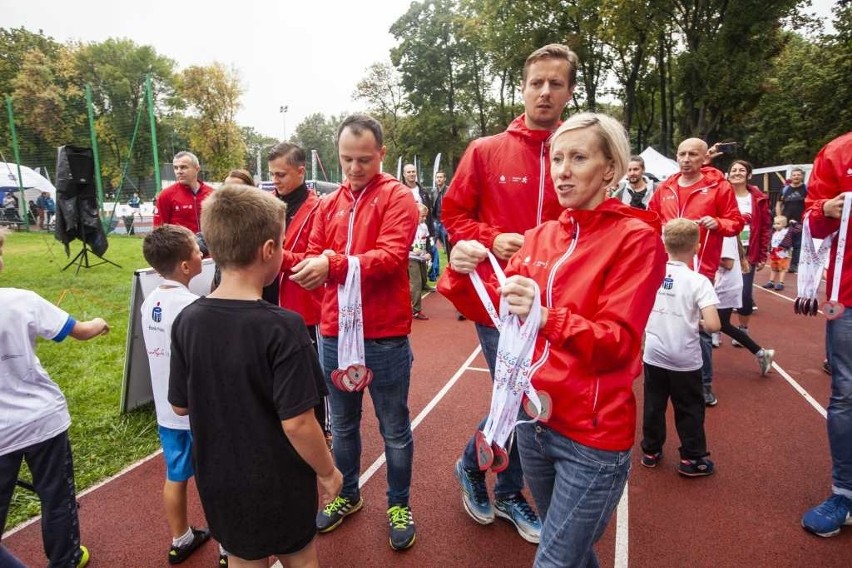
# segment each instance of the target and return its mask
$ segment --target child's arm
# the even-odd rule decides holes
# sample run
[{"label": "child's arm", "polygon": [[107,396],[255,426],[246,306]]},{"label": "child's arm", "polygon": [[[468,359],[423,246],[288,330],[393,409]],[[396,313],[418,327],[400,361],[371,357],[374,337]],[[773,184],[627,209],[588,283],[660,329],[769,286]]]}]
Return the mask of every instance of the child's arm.
[{"label": "child's arm", "polygon": [[717,309],[715,304],[713,304],[701,309],[702,325],[703,330],[707,333],[713,333],[717,332],[721,329],[721,325]]},{"label": "child's arm", "polygon": [[335,466],[327,446],[324,435],[317,420],[312,408],[294,417],[282,421],[282,427],[285,434],[297,452],[316,473],[319,481],[324,492],[331,498],[338,496],[342,487],[342,474]]},{"label": "child's arm", "polygon": [[99,335],[109,333],[109,326],[106,321],[101,318],[96,318],[84,322],[76,321],[69,335],[78,340],[89,340]]}]

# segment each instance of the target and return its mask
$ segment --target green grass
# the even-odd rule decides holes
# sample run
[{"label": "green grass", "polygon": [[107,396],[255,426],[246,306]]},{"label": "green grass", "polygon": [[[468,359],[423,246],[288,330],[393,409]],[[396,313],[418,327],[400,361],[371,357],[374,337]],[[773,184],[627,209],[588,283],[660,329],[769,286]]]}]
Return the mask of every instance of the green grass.
[{"label": "green grass", "polygon": [[[46,233],[11,232],[7,234],[4,250],[5,269],[0,273],[0,287],[12,287],[32,290],[59,306],[80,321],[102,316],[109,323],[110,333],[85,342],[69,338],[60,343],[38,340],[37,354],[48,374],[60,387],[66,396],[72,419],[70,435],[73,450],[77,488],[79,492],[158,449],[155,413],[152,404],[127,414],[120,413],[131,282],[134,270],[147,266],[141,251],[141,238],[130,236],[111,236],[104,257],[122,266],[118,268],[108,264],[83,269],[75,276],[76,265],[60,270],[71,260],[65,256],[63,245]],[[16,488],[6,525],[8,529],[40,512],[38,498],[28,491]],[[82,244],[77,240],[70,245],[72,258],[80,249]],[[25,467],[20,478],[30,479]],[[90,254],[90,264],[99,260]]]}]

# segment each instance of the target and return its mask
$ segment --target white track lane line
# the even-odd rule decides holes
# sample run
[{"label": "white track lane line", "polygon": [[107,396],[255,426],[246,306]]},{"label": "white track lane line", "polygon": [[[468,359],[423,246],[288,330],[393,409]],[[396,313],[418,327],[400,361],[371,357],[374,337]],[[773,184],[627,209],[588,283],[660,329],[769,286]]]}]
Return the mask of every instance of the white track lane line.
[{"label": "white track lane line", "polygon": [[[467,359],[436,395],[417,416],[411,423],[412,433],[417,427],[435,407],[446,394],[455,384],[466,370],[468,370],[471,363],[480,353],[481,347],[477,346]],[[376,472],[387,460],[384,451],[359,478],[359,487],[363,487]]]},{"label": "white track lane line", "polygon": [[614,568],[628,568],[629,528],[629,514],[628,505],[629,483],[629,476],[628,481],[625,485],[622,496],[617,507],[616,535],[615,536],[615,549]]}]

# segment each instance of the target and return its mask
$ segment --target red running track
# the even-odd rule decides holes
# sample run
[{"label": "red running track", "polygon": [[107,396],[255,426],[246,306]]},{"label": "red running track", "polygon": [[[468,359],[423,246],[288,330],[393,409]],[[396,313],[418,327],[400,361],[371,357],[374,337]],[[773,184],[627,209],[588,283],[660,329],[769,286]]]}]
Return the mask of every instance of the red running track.
[{"label": "red running track", "polygon": [[[685,566],[702,567],[847,567],[852,565],[852,526],[831,540],[808,535],[799,525],[802,512],[827,497],[830,485],[830,463],[824,418],[816,407],[827,405],[830,380],[821,370],[824,347],[824,317],[806,318],[792,315],[792,289],[784,295],[759,289],[754,293],[761,309],[752,317],[751,332],[760,345],[776,349],[776,366],[767,378],[760,377],[756,361],[745,349],[736,349],[723,337],[723,347],[714,351],[716,406],[707,410],[706,431],[717,473],[710,478],[684,479],[675,472],[678,441],[670,420],[669,439],[662,462],[654,471],[639,466],[638,441],[625,498],[596,549],[602,566],[631,567]],[[414,322],[412,341],[415,357],[409,402],[414,422],[415,456],[411,503],[418,531],[414,548],[398,554],[387,547],[385,483],[381,441],[369,402],[365,406],[363,430],[363,510],[346,520],[337,531],[317,537],[320,559],[323,566],[531,566],[536,548],[522,540],[509,524],[499,519],[491,526],[479,526],[465,514],[452,468],[462,448],[489,404],[490,383],[471,322],[457,322],[451,305],[435,294],[424,299],[424,310],[432,319]],[[168,529],[162,514],[161,490],[164,471],[161,457],[157,455],[80,497],[82,539],[92,552],[91,568],[167,566]],[[2,542],[30,566],[45,565],[38,524],[31,524],[5,535]],[[218,548],[212,541],[183,564],[188,567],[216,566]],[[190,517],[192,523],[203,524],[203,515],[195,492],[190,490]],[[813,405],[789,381],[813,397]],[[641,405],[641,379],[634,386]]]}]

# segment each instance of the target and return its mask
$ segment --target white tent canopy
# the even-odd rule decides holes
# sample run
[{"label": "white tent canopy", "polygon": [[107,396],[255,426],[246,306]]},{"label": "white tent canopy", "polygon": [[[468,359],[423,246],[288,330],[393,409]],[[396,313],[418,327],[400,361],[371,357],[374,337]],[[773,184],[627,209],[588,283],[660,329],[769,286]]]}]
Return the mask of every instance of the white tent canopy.
[{"label": "white tent canopy", "polygon": [[[20,166],[20,170],[26,201],[35,201],[42,192],[46,191],[52,195],[50,196],[55,198],[56,190],[54,186],[49,180],[33,170],[25,166]],[[18,174],[18,165],[14,163],[0,162],[0,192],[4,192],[13,191],[17,196],[19,191]]]},{"label": "white tent canopy", "polygon": [[678,172],[679,168],[676,161],[668,158],[658,152],[653,148],[649,146],[639,154],[645,162],[645,171],[653,175],[662,180]]}]

